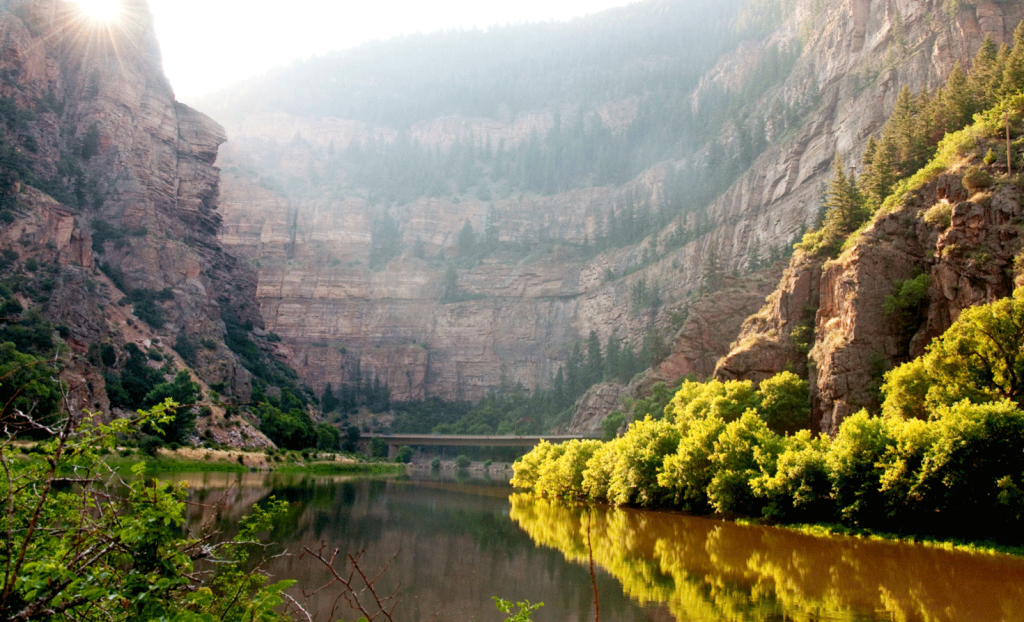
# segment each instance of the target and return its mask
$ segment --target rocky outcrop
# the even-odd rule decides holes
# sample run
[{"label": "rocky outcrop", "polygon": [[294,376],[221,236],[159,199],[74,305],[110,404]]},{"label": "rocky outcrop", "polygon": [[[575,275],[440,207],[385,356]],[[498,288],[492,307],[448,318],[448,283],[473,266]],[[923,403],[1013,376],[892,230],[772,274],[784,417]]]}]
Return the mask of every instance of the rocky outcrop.
[{"label": "rocky outcrop", "polygon": [[[798,256],[763,309],[747,321],[737,343],[716,369],[717,377],[760,380],[788,368],[809,370],[815,428],[824,433],[835,434],[845,417],[863,408],[877,411],[882,374],[889,368],[923,354],[925,346],[949,327],[963,309],[1010,295],[1014,286],[1014,261],[1024,242],[1015,223],[1024,215],[1019,188],[1013,184],[998,184],[988,191],[973,195],[962,186],[959,171],[949,171],[908,196],[896,210],[878,216],[847,252],[824,264]],[[892,309],[902,282],[927,274],[928,294],[909,309]]]},{"label": "rocky outcrop", "polygon": [[567,428],[575,434],[588,435],[599,435],[603,433],[602,423],[609,413],[617,410],[621,411],[625,409],[624,399],[632,394],[626,387],[613,383],[603,383],[592,387],[587,393],[576,402],[574,415]]}]

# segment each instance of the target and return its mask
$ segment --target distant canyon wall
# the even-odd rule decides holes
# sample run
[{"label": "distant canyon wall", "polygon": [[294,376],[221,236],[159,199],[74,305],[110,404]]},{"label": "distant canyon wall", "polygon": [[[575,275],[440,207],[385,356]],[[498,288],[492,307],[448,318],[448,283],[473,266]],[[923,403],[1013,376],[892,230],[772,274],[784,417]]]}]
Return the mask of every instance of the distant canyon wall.
[{"label": "distant canyon wall", "polygon": [[[373,225],[384,209],[358,196],[316,192],[294,193],[259,182],[260,145],[273,144],[282,157],[273,166],[303,179],[316,174],[327,149],[370,137],[389,141],[397,130],[343,119],[313,119],[266,113],[227,123],[230,141],[220,149],[222,243],[259,270],[258,298],[267,329],[281,335],[289,361],[316,390],[350,381],[356,368],[389,384],[396,399],[478,399],[504,379],[543,387],[577,342],[596,330],[603,343],[612,332],[636,345],[655,327],[675,337],[665,374],[708,373],[714,362],[695,361],[694,352],[712,361],[725,354],[736,334],[715,336],[714,343],[694,343],[708,334],[692,327],[717,323],[719,309],[696,305],[686,328],[673,322],[704,282],[709,257],[715,257],[721,274],[745,273],[752,255],[787,245],[819,212],[822,186],[836,152],[857,164],[868,137],[880,129],[901,87],[935,89],[958,61],[968,64],[987,34],[999,42],[1008,41],[1021,17],[1020,3],[964,5],[956,14],[945,13],[943,0],[848,0],[834,4],[806,1],[766,40],[745,42],[706,75],[689,105],[699,105],[702,89],[743,87],[762,53],[777,45],[802,45],[802,52],[789,78],[743,111],[762,120],[773,143],[707,211],[711,231],[641,268],[645,242],[589,257],[574,247],[593,239],[608,208],[621,209],[631,197],[658,205],[672,161],[658,164],[625,185],[595,187],[549,196],[517,193],[487,200],[466,197],[421,199],[388,210],[400,225],[404,251],[380,269],[369,269]],[[470,134],[516,141],[550,127],[552,113],[539,111],[501,119],[442,118],[415,126],[411,132],[424,144],[443,148]],[[497,227],[501,242],[518,244],[517,250],[504,249],[458,272],[458,289],[476,299],[443,304],[446,259],[458,257],[458,234],[467,220],[479,236],[490,224]],[[799,129],[772,128],[773,109],[802,103],[809,109]],[[640,280],[660,288],[662,303],[657,309],[638,308],[630,294]],[[626,100],[605,103],[602,118],[612,128],[628,121],[636,107]],[[750,296],[732,315],[748,315],[761,306],[759,296]],[[728,131],[717,141],[728,149],[740,138]],[[418,239],[422,257],[413,252]]]}]

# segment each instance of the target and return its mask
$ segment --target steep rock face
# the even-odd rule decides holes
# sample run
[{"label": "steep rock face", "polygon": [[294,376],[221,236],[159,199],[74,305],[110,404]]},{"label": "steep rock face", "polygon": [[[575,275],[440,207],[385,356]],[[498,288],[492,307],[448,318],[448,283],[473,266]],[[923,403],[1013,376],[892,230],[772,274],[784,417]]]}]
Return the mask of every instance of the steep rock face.
[{"label": "steep rock face", "polygon": [[[770,48],[802,45],[802,52],[786,82],[747,107],[750,115],[761,119],[773,143],[735,183],[706,209],[711,231],[647,266],[642,263],[643,248],[651,241],[589,257],[571,248],[594,238],[608,209],[620,211],[629,199],[658,204],[664,195],[666,174],[680,162],[657,164],[623,187],[593,187],[553,196],[513,195],[484,200],[469,197],[422,199],[387,210],[400,225],[405,248],[419,244],[421,253],[407,252],[380,269],[368,269],[373,224],[383,210],[356,196],[298,196],[257,179],[259,145],[288,145],[273,166],[304,178],[323,165],[317,151],[367,137],[388,141],[397,131],[342,119],[298,119],[278,114],[261,114],[231,125],[232,140],[222,149],[224,226],[221,241],[260,266],[259,300],[269,329],[282,336],[301,375],[317,388],[349,381],[355,369],[385,378],[399,400],[432,396],[476,400],[504,375],[529,387],[546,384],[576,342],[595,329],[603,341],[613,332],[637,345],[656,326],[671,334],[671,319],[706,280],[709,256],[716,256],[720,272],[745,271],[753,259],[785,246],[818,214],[821,186],[836,152],[857,163],[868,136],[879,130],[901,88],[935,88],[958,60],[967,64],[987,34],[999,42],[1008,40],[1023,12],[1018,3],[965,5],[954,15],[943,14],[941,0],[850,0],[825,6],[806,0],[764,41],[747,41],[716,65],[692,95],[691,105],[699,106],[702,94],[714,88],[741,89]],[[805,310],[818,308],[820,270],[808,265],[791,271],[792,290],[762,322],[778,328],[770,335],[749,323],[741,347],[720,368],[722,376],[763,378],[789,362],[802,371],[811,343],[793,344],[788,336],[799,323],[811,328]],[[504,137],[513,143],[550,127],[550,113],[531,112],[500,119],[441,118],[412,128],[422,145],[443,148],[468,135]],[[444,265],[437,257],[458,255],[458,233],[467,220],[478,234],[494,224],[502,242],[519,244],[523,253],[498,253],[460,271],[458,288],[481,299],[443,305]],[[713,355],[727,352],[739,321],[710,324],[678,339],[665,374],[708,373]],[[640,280],[659,286],[663,305],[655,309],[638,309],[630,294]],[[629,119],[636,106],[627,101],[607,103],[608,126]],[[728,316],[736,319],[756,310],[761,298],[751,297],[730,307]],[[798,128],[786,130],[778,109],[791,109],[805,120]],[[731,149],[739,136],[728,133],[718,141]],[[686,226],[698,225],[692,214]],[[711,158],[710,149],[696,157]]]},{"label": "steep rock face", "polygon": [[629,389],[614,383],[603,383],[592,387],[575,405],[575,413],[567,428],[575,434],[600,435],[603,431],[602,424],[606,416],[613,411],[623,409],[623,398],[630,394]]},{"label": "steep rock face", "polygon": [[776,290],[769,296],[761,310],[744,321],[736,339],[727,355],[717,361],[714,376],[724,380],[752,380],[758,382],[789,368],[802,375],[807,375],[807,354],[813,334],[813,319],[819,304],[821,272],[821,264],[801,255],[794,260],[784,274]]},{"label": "steep rock face", "polygon": [[[61,270],[42,308],[53,322],[66,325],[73,355],[68,372],[79,377],[84,388],[76,405],[108,411],[102,376],[87,355],[90,345],[137,343],[140,347],[163,346],[166,357],[186,366],[168,347],[181,335],[212,340],[190,363],[200,379],[242,399],[249,398],[250,375],[223,343],[222,310],[229,309],[241,320],[263,325],[255,299],[257,276],[250,266],[227,254],[217,237],[221,217],[217,211],[219,172],[213,165],[226,134],[211,118],[177,102],[163,73],[151,15],[144,0],[123,1],[124,19],[111,26],[92,22],[73,4],[59,0],[14,0],[0,4],[0,96],[13,102],[27,122],[9,137],[27,155],[34,176],[51,188],[60,201],[23,184],[16,184],[18,219],[4,230],[3,243]],[[132,316],[132,307],[115,304],[134,289],[169,290],[171,299],[158,303],[168,322],[152,328]],[[267,440],[245,423],[246,434],[265,445]]]},{"label": "steep rock face", "polygon": [[[963,309],[1010,295],[1014,286],[1014,259],[1023,245],[1018,224],[1023,213],[1020,191],[1014,184],[1001,184],[986,192],[972,195],[963,186],[956,171],[942,175],[908,197],[899,208],[877,218],[851,249],[824,265],[798,256],[761,312],[749,319],[732,351],[719,364],[715,374],[720,377],[759,380],[789,368],[809,365],[814,424],[819,431],[834,435],[846,417],[862,408],[877,409],[882,372],[923,353],[926,344],[946,330]],[[929,276],[928,296],[914,308],[903,311],[886,310],[887,301],[898,294],[900,283],[923,274]],[[929,209],[950,211],[949,222],[921,217]],[[813,325],[813,347],[808,352],[797,347],[801,340],[807,347]],[[794,337],[794,329],[802,324],[805,330]]]}]

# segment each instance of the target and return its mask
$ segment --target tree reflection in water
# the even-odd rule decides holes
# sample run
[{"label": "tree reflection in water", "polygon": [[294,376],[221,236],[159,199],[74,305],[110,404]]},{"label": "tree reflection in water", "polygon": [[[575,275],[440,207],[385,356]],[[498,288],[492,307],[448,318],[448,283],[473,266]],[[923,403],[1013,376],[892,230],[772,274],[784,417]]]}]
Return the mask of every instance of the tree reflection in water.
[{"label": "tree reflection in water", "polygon": [[938,622],[1024,620],[1024,560],[1008,556],[964,553],[936,548],[851,538],[822,538],[779,529],[740,525],[708,519],[611,508],[576,506],[527,494],[513,494],[510,517],[539,545],[556,549],[573,562],[588,565],[587,523],[590,519],[594,561],[621,582],[625,592],[642,603],[664,603],[678,621],[738,621],[791,620],[795,622],[883,620]]}]

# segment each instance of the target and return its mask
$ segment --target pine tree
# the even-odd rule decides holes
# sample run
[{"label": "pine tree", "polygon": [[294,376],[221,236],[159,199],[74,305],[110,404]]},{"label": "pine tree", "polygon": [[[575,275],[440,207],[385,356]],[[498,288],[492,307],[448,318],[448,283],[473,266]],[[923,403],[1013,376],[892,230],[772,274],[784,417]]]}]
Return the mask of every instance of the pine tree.
[{"label": "pine tree", "polygon": [[833,164],[833,177],[827,189],[823,206],[827,210],[823,227],[832,236],[843,238],[857,229],[867,218],[870,214],[866,208],[864,198],[857,186],[856,179],[852,172],[848,177],[845,170],[845,164],[841,156],[837,154]]},{"label": "pine tree", "polygon": [[945,133],[957,131],[963,128],[971,122],[977,107],[971,92],[967,76],[958,60],[948,77],[940,98],[942,103],[943,116],[941,130]]},{"label": "pine tree", "polygon": [[617,335],[614,332],[609,335],[605,349],[605,356],[604,379],[607,381],[618,379],[621,365],[621,343]]},{"label": "pine tree", "polygon": [[1002,97],[1006,97],[1024,89],[1024,22],[1020,22],[1014,33],[1014,44],[1006,59],[1003,69],[1003,78],[1001,88]]},{"label": "pine tree", "polygon": [[922,118],[922,113],[929,99],[925,92],[915,98],[908,86],[904,86],[898,96],[892,113],[883,130],[883,139],[887,133],[891,133],[891,139],[895,148],[897,175],[902,177],[912,174],[925,164],[930,151],[926,138],[928,129]]},{"label": "pine tree", "polygon": [[459,254],[463,257],[467,256],[472,252],[475,241],[475,237],[472,225],[468,219],[466,219],[458,238]]},{"label": "pine tree", "polygon": [[587,342],[587,352],[585,385],[590,386],[601,381],[604,369],[604,362],[602,358],[601,347],[598,335],[595,330],[591,330]]},{"label": "pine tree", "polygon": [[975,98],[977,109],[986,109],[994,105],[997,101],[1002,80],[1002,76],[999,70],[998,61],[999,50],[995,43],[990,36],[986,36],[972,64],[968,80],[971,91]]}]

